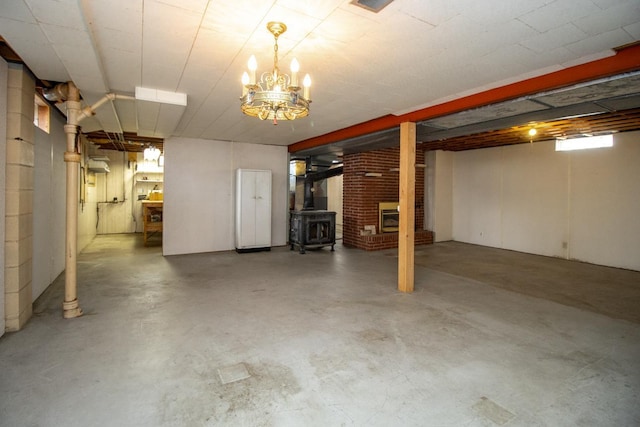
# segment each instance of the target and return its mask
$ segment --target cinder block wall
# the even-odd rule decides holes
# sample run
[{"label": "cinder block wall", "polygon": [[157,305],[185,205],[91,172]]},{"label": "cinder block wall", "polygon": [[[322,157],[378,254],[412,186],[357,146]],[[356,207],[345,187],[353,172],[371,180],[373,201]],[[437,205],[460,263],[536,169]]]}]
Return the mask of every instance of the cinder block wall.
[{"label": "cinder block wall", "polygon": [[[343,244],[350,247],[354,247],[366,250],[379,250],[397,247],[398,237],[397,233],[379,233],[378,203],[399,201],[399,172],[393,170],[399,168],[399,148],[389,148],[361,153],[345,155],[343,159],[344,170],[343,177]],[[434,243],[432,231],[424,230],[424,177],[425,169],[417,166],[416,171],[415,230],[415,245]],[[366,225],[375,225],[378,234],[369,236],[359,235]],[[416,150],[416,164],[424,164],[424,154],[423,150]],[[379,177],[366,176],[367,173],[381,173]]]},{"label": "cinder block wall", "polygon": [[5,314],[7,331],[16,331],[22,328],[32,314],[32,265],[34,170],[34,142],[35,132],[33,122],[35,87],[35,79],[19,65],[10,64],[8,75],[7,128],[6,181],[5,195],[6,199],[5,226],[5,268],[4,272],[5,290]]}]

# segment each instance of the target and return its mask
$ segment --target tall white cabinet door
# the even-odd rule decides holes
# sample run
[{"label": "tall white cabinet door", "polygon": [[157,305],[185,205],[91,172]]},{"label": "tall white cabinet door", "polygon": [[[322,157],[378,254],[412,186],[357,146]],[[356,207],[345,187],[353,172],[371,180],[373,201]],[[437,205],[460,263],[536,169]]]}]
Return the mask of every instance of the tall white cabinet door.
[{"label": "tall white cabinet door", "polygon": [[260,170],[238,169],[236,175],[236,249],[243,249],[270,248],[271,242],[271,170]]},{"label": "tall white cabinet door", "polygon": [[256,202],[255,206],[256,216],[255,238],[256,244],[262,246],[262,245],[271,246],[271,171],[261,171],[256,174],[255,186]]}]

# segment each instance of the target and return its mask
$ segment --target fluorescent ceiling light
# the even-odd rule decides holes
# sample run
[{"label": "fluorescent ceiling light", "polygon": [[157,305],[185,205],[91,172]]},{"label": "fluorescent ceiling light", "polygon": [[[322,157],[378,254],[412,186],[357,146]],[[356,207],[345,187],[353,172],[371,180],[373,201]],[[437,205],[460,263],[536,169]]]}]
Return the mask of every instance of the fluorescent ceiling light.
[{"label": "fluorescent ceiling light", "polygon": [[135,87],[135,96],[136,100],[153,102],[185,106],[187,105],[187,95],[183,93],[165,91],[157,89],[139,87]]},{"label": "fluorescent ceiling light", "polygon": [[566,151],[586,149],[609,147],[613,147],[613,135],[609,134],[610,135],[605,135],[589,137],[566,139],[556,139],[556,151]]}]

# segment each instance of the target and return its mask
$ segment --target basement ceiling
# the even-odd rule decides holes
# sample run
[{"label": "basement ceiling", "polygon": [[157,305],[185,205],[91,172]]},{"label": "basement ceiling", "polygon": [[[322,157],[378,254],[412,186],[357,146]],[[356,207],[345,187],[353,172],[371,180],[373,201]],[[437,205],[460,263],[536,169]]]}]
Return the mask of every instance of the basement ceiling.
[{"label": "basement ceiling", "polygon": [[[227,2],[207,0],[13,0],[0,7],[0,34],[41,82],[73,81],[79,88],[85,104],[91,105],[108,93],[133,96],[137,86],[187,95],[187,104],[183,109],[117,99],[100,108],[95,117],[82,123],[84,132],[111,135],[113,140],[132,141],[132,137],[189,138],[287,146],[382,117],[401,114],[614,55],[613,48],[640,41],[640,2],[633,0],[513,0],[490,3],[473,0],[394,0],[376,14],[353,4],[351,0],[284,0]],[[284,68],[295,55],[301,65],[301,72],[312,74],[312,101],[310,117],[274,126],[239,113],[240,77],[251,54],[256,55],[260,72],[271,70],[274,40],[265,28],[268,21],[283,21],[289,28],[279,39],[279,59]],[[532,120],[555,120],[559,117],[534,118],[534,114],[550,113],[554,108],[572,108],[576,101],[558,95],[548,98],[532,99],[419,123],[421,141],[432,142],[473,134],[494,131],[500,122],[482,127],[483,123],[509,118],[514,122],[502,122],[501,130],[522,124],[515,121],[518,116]],[[622,93],[605,106],[609,113],[637,107],[635,100]],[[349,149],[384,143],[385,135],[377,134],[340,143]],[[595,103],[585,93],[574,92],[581,102]],[[328,152],[342,152],[340,145],[324,148]]]}]

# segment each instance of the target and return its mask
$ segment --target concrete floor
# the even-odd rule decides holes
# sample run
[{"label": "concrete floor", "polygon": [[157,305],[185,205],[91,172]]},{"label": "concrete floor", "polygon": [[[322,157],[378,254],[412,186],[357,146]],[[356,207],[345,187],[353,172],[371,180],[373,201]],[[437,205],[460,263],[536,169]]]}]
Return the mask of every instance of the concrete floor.
[{"label": "concrete floor", "polygon": [[[23,331],[0,337],[0,426],[555,426],[640,426],[640,326],[638,322],[640,273],[594,266],[450,242],[419,248],[416,255],[416,292],[407,295],[396,292],[396,250],[368,253],[338,246],[333,254],[326,248],[301,255],[284,247],[261,253],[238,254],[231,252],[162,257],[160,247],[142,248],[140,235],[99,236],[79,257],[79,297],[86,316],[68,321],[61,318],[63,280],[60,276],[35,304],[35,315]],[[620,295],[610,292],[608,280],[629,293]],[[627,314],[608,313],[622,306]]]}]

